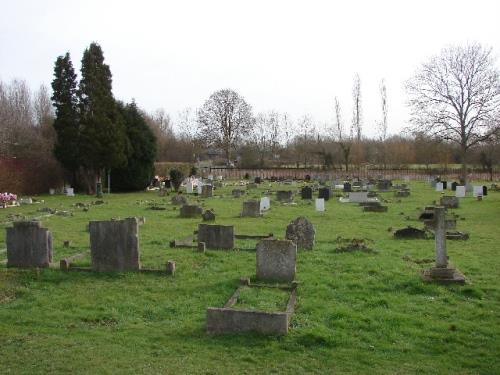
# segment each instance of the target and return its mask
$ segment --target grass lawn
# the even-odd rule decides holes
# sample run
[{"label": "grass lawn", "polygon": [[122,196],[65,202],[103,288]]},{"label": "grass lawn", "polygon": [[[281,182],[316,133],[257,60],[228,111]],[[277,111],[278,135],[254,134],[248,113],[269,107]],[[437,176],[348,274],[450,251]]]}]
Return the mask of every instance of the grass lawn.
[{"label": "grass lawn", "polygon": [[[444,374],[500,374],[500,193],[492,192],[480,203],[471,197],[461,199],[456,229],[470,233],[469,241],[448,241],[448,256],[470,281],[466,286],[444,286],[422,283],[419,273],[433,264],[425,260],[434,257],[434,240],[394,240],[389,230],[411,225],[422,227],[417,220],[419,210],[441,196],[426,184],[414,182],[410,198],[395,199],[391,193],[380,194],[390,201],[388,213],[363,213],[359,205],[339,203],[336,199],[326,202],[326,213],[315,213],[313,203],[294,198],[296,205],[281,205],[272,197],[271,210],[261,218],[238,218],[244,199],[258,198],[269,185],[265,183],[245,197],[231,198],[231,186],[216,191],[216,197],[203,200],[191,196],[190,201],[215,210],[218,224],[234,224],[236,234],[273,234],[283,239],[287,223],[299,216],[309,217],[316,229],[316,245],[314,251],[299,251],[297,263],[297,301],[289,335],[282,337],[248,335],[212,337],[205,333],[206,307],[222,307],[238,286],[240,277],[255,277],[255,240],[236,240],[236,251],[210,251],[199,253],[193,250],[168,248],[169,241],[191,235],[202,219],[178,219],[179,210],[169,204],[169,197],[161,198],[152,192],[104,196],[105,205],[92,205],[88,211],[71,205],[92,202],[96,198],[79,195],[75,197],[43,196],[45,203],[0,210],[0,261],[5,259],[5,230],[13,216],[39,217],[53,235],[55,260],[88,250],[90,238],[85,228],[90,220],[144,216],[147,222],[140,227],[141,260],[143,267],[163,269],[167,260],[175,260],[178,268],[174,277],[157,274],[102,274],[60,271],[56,268],[37,271],[0,268],[0,374],[44,374],[48,373],[95,374],[252,374],[259,373]],[[374,252],[335,253],[339,237],[367,239]],[[283,302],[270,296],[250,295],[244,300],[251,305]],[[37,211],[43,207],[71,211],[73,216],[57,216]],[[149,203],[165,206],[167,210],[150,210]],[[301,187],[273,184],[273,190]],[[91,264],[88,256],[77,263],[83,267]],[[69,248],[62,246],[65,240],[72,241]]]}]

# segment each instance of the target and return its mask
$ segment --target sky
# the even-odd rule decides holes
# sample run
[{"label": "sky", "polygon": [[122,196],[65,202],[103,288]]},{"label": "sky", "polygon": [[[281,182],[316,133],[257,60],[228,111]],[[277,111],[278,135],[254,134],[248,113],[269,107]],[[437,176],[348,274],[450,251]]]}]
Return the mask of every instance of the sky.
[{"label": "sky", "polygon": [[53,67],[57,56],[70,52],[75,68],[79,71],[82,54],[91,42],[99,43],[113,75],[113,91],[116,98],[127,102],[135,99],[139,106],[149,112],[162,108],[175,119],[178,113],[188,107],[196,110],[217,89],[230,88],[238,92],[253,107],[254,113],[272,110],[286,112],[295,119],[309,114],[320,127],[327,129],[334,123],[334,97],[339,97],[344,122],[350,122],[352,115],[352,88],[355,75],[359,74],[361,81],[363,121],[363,135],[372,137],[377,135],[376,124],[381,118],[380,81],[384,79],[387,87],[389,134],[398,134],[408,125],[409,113],[404,85],[420,66],[448,45],[478,42],[492,48],[496,57],[500,52],[500,0],[353,1],[229,0],[192,1],[64,0],[0,0],[0,80],[24,79],[34,91],[42,84],[49,86],[53,78]]}]

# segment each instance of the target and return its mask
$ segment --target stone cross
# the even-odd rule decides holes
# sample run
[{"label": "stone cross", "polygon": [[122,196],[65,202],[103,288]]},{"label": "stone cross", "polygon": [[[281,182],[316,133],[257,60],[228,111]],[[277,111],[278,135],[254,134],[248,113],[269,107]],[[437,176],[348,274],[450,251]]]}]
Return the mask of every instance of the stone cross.
[{"label": "stone cross", "polygon": [[435,229],[435,238],[436,260],[436,268],[445,268],[448,266],[448,262],[446,246],[446,230],[445,211],[446,211],[444,207],[436,207],[434,211]]}]

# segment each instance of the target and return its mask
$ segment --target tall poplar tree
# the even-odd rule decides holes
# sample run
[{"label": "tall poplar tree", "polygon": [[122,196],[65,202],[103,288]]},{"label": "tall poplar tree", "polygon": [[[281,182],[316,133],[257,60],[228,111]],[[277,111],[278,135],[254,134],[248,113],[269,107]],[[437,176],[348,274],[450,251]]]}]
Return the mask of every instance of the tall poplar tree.
[{"label": "tall poplar tree", "polygon": [[79,127],[78,104],[76,92],[77,84],[76,75],[68,52],[63,56],[59,56],[55,62],[54,73],[54,79],[52,83],[53,94],[51,98],[55,109],[56,117],[53,124],[57,137],[54,149],[55,157],[71,175],[73,185],[75,181],[76,172],[79,167]]},{"label": "tall poplar tree", "polygon": [[118,111],[112,92],[112,76],[109,66],[105,64],[102,49],[97,43],[92,43],[84,52],[82,60],[81,77],[78,93],[81,120],[80,125],[80,146],[81,164],[96,178],[96,182],[100,182],[103,171],[122,166],[126,163],[126,152],[127,140],[123,123]]}]

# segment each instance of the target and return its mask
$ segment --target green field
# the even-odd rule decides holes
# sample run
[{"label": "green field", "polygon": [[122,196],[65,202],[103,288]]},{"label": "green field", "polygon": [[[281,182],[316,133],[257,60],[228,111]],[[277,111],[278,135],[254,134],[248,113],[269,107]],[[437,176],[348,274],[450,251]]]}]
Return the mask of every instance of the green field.
[{"label": "green field", "polygon": [[[75,197],[43,196],[44,203],[0,210],[0,261],[5,259],[5,229],[16,216],[38,217],[53,233],[55,260],[89,249],[89,236],[85,228],[90,220],[144,216],[147,222],[139,228],[142,267],[163,269],[167,260],[176,260],[177,270],[174,277],[157,274],[101,274],[78,272],[61,272],[57,268],[38,271],[0,268],[0,374],[7,374],[167,374],[343,373],[360,374],[499,374],[500,368],[500,192],[491,192],[481,203],[470,197],[461,199],[457,229],[471,233],[469,241],[448,241],[448,256],[470,281],[466,286],[444,286],[422,283],[419,273],[433,264],[428,261],[434,257],[434,240],[394,240],[390,231],[407,225],[422,226],[416,219],[420,209],[441,197],[426,184],[414,182],[411,197],[398,200],[389,193],[380,194],[389,201],[389,213],[363,213],[357,205],[340,203],[334,199],[326,202],[327,212],[317,214],[312,203],[295,198],[296,205],[281,205],[272,198],[271,210],[261,218],[238,218],[243,200],[260,196],[265,189],[297,189],[301,186],[263,184],[244,198],[231,198],[231,186],[217,190],[215,197],[204,200],[192,197],[190,201],[215,210],[218,224],[234,224],[236,234],[273,234],[283,239],[287,223],[298,216],[307,216],[316,227],[316,245],[314,251],[299,251],[297,265],[297,303],[288,336],[278,337],[250,335],[211,337],[205,333],[206,307],[222,307],[238,286],[240,277],[255,277],[255,240],[236,240],[237,250],[200,253],[190,249],[169,249],[169,241],[192,235],[201,219],[178,219],[178,210],[169,204],[169,197],[161,198],[153,192],[104,196],[105,205],[91,205],[88,211],[71,206],[76,202],[89,203],[96,198],[79,195]],[[375,252],[335,253],[339,237],[366,239]],[[37,212],[42,207],[71,211],[73,216],[66,217]],[[259,302],[252,294],[244,301],[251,305]],[[167,210],[152,210],[147,207],[153,202]],[[90,259],[86,257],[77,264],[89,267]],[[63,247],[64,240],[71,240],[71,248]],[[261,296],[264,302],[271,296]]]}]

